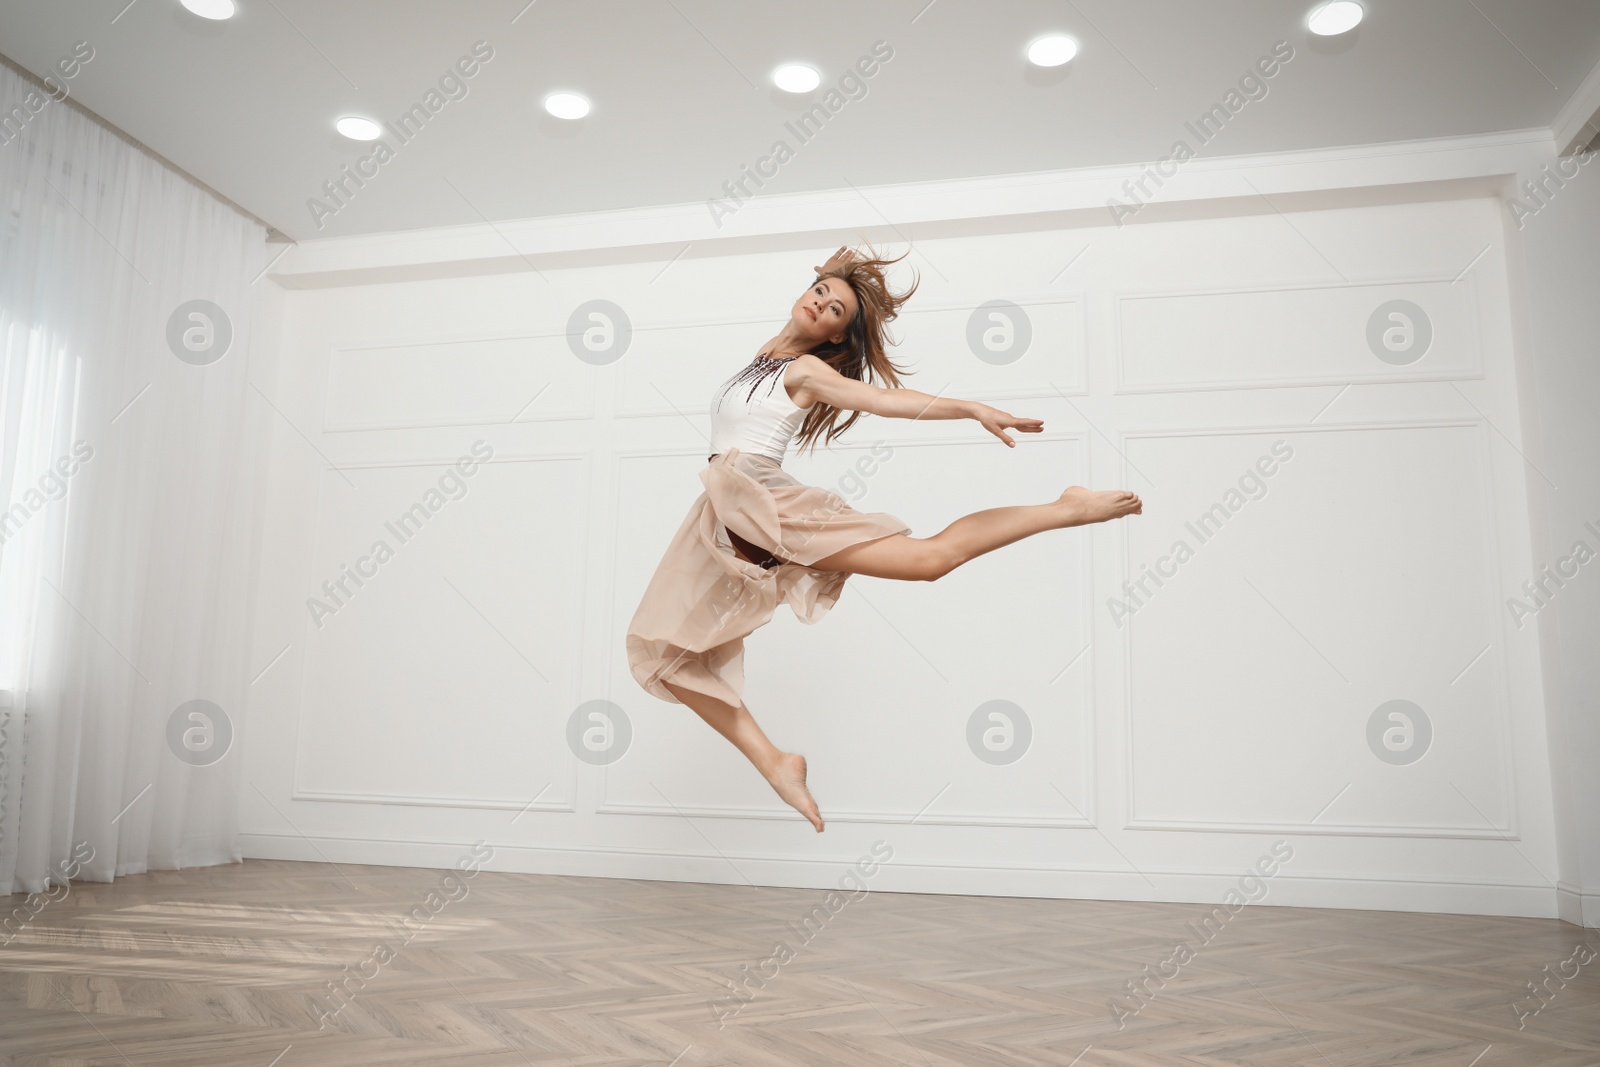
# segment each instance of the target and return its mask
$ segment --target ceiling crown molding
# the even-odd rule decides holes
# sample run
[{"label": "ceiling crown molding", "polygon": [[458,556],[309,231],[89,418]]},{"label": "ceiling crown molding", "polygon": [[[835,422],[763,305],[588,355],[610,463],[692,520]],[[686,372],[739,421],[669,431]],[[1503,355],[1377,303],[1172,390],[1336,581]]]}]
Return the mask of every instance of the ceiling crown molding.
[{"label": "ceiling crown molding", "polygon": [[901,242],[941,233],[1005,230],[1019,227],[1113,225],[1170,218],[1175,207],[1209,201],[1254,200],[1259,211],[1273,211],[1278,196],[1502,177],[1535,168],[1553,156],[1552,130],[1542,128],[1482,135],[1246,156],[1153,161],[1136,164],[752,197],[719,221],[703,203],[666,205],[302,242],[285,251],[268,275],[285,288],[308,288],[538,270],[542,268],[673,259],[693,249],[697,255],[830,244],[840,234]]},{"label": "ceiling crown molding", "polygon": [[1572,155],[1585,149],[1600,137],[1600,64],[1598,62],[1557,114],[1551,125],[1552,136],[1562,156]]}]

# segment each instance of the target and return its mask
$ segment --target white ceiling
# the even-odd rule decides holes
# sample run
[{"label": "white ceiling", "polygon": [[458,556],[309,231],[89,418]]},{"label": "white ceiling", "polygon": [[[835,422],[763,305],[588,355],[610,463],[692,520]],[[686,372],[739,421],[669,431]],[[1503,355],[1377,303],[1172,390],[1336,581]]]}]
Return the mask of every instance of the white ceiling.
[{"label": "white ceiling", "polygon": [[[1365,0],[1369,15],[1357,30],[1332,40],[1311,37],[1303,22],[1315,0],[823,0],[802,4],[746,0],[239,0],[239,15],[224,24],[203,21],[167,0],[0,0],[0,53],[41,77],[83,40],[95,55],[68,84],[75,99],[293,239],[303,240],[663,204],[705,203],[783,139],[795,151],[762,191],[784,193],[1154,161],[1183,139],[1203,158],[1547,128],[1600,60],[1600,4],[1592,0]],[[385,133],[396,154],[319,229],[307,202],[371,148],[334,133],[332,120],[350,112],[393,122],[482,39],[494,54],[409,144]],[[824,72],[819,96],[880,40],[894,52],[808,143],[787,129],[810,103],[770,87],[770,70],[782,61],[808,61]],[[1207,145],[1188,129],[1282,39],[1295,53]],[[1079,57],[1052,72],[1029,67],[1021,50],[1034,35],[1064,31],[1080,40]],[[569,123],[545,115],[539,101],[553,89],[580,90],[595,103],[589,118]]]}]

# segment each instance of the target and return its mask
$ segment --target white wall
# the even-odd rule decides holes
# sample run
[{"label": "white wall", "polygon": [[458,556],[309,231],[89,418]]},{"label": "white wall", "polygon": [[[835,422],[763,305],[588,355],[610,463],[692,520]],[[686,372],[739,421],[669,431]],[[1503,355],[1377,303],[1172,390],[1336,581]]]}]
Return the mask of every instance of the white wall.
[{"label": "white wall", "polygon": [[[1541,604],[1523,595],[1538,611],[1526,628],[1537,632],[1544,648],[1552,767],[1555,784],[1562,918],[1600,927],[1600,705],[1600,563],[1593,554],[1600,552],[1600,365],[1594,314],[1600,276],[1600,158],[1594,153],[1524,170],[1518,177],[1520,235],[1526,258],[1526,285],[1520,295],[1532,328],[1525,369],[1525,407],[1538,413],[1527,442],[1530,458],[1542,473],[1529,476],[1535,535],[1535,558],[1526,579],[1548,565]],[[1585,544],[1590,562],[1578,563],[1577,543]]]},{"label": "white wall", "polygon": [[[925,537],[973,509],[1052,499],[1070,483],[1137,488],[1145,515],[1089,530],[1053,532],[986,555],[931,585],[852,577],[838,607],[816,628],[781,614],[747,644],[747,703],[779,746],[805,753],[829,831],[818,837],[692,711],[644,695],[627,674],[622,633],[658,557],[699,491],[710,390],[775,333],[811,266],[840,240],[777,237],[575,267],[511,263],[516,273],[292,290],[283,295],[279,436],[258,662],[284,654],[253,686],[241,817],[247,856],[447,866],[487,839],[495,869],[825,887],[881,837],[895,849],[874,889],[1192,901],[1216,899],[1281,839],[1295,850],[1269,881],[1269,903],[1554,916],[1557,842],[1540,664],[1542,626],[1516,629],[1504,604],[1538,557],[1530,531],[1510,268],[1516,233],[1501,201],[1442,184],[1436,201],[1381,203],[1383,192],[1226,201],[1196,217],[1115,227],[1079,214],[1075,227],[923,238],[911,259],[924,283],[898,326],[914,389],[979,399],[1046,422],[1010,451],[975,424],[864,419],[833,452],[786,462],[802,480],[841,489],[858,509],[895,513]],[[597,297],[622,305],[635,331],[624,358],[597,368],[572,355],[563,332],[573,308]],[[1024,307],[1033,336],[1025,356],[1004,366],[977,359],[965,340],[974,307],[993,299]],[[632,727],[627,752],[607,766],[580,762],[566,741],[573,710],[591,700],[615,701]],[[1432,346],[1412,364],[1379,360],[1367,343],[1372,313],[1392,299],[1419,304],[1432,324]],[[1368,743],[1373,712],[1391,699],[1415,702],[1432,724],[1426,756],[1404,766],[1382,760]],[[999,699],[1023,708],[1032,732],[1023,758],[998,766],[975,756],[967,737],[974,710]],[[405,545],[385,528],[479,440],[494,453]],[[335,615],[313,624],[305,600],[382,537],[396,553]],[[1107,603],[1183,539],[1195,551],[1125,619]],[[878,441],[893,453],[855,495],[846,474]],[[1219,502],[1236,512],[1205,543],[1185,525]],[[1261,460],[1264,496],[1229,495]]]}]

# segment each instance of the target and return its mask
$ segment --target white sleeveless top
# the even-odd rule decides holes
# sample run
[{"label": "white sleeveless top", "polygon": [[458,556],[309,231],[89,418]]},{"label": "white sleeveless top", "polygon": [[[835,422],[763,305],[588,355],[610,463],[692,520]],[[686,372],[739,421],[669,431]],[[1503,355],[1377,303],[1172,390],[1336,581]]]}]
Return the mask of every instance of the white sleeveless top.
[{"label": "white sleeveless top", "polygon": [[790,441],[798,432],[810,408],[799,408],[790,398],[782,382],[787,365],[799,356],[771,359],[758,356],[749,365],[724,382],[713,397],[710,409],[710,454],[717,455],[736,447],[743,453],[757,453],[783,462]]}]

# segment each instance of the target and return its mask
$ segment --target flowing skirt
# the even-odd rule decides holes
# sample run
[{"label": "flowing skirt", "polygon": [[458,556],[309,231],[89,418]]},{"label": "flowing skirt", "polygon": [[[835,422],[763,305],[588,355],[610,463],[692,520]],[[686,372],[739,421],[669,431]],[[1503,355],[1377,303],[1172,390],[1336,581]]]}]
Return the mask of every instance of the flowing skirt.
[{"label": "flowing skirt", "polygon": [[[737,707],[743,702],[743,638],[770,620],[780,603],[787,602],[801,623],[816,624],[838,601],[849,573],[813,567],[814,562],[854,545],[909,531],[909,525],[891,514],[857,512],[836,493],[799,482],[770,457],[733,448],[714,457],[699,474],[704,487],[669,544],[627,629],[626,644],[631,674],[643,689],[666,702],[681,703],[662,683],[666,681]],[[776,564],[764,567],[738,556],[729,531],[776,556]]]}]

